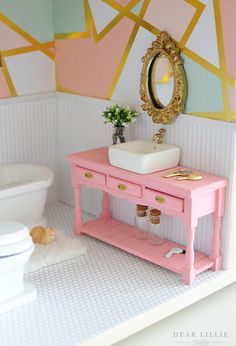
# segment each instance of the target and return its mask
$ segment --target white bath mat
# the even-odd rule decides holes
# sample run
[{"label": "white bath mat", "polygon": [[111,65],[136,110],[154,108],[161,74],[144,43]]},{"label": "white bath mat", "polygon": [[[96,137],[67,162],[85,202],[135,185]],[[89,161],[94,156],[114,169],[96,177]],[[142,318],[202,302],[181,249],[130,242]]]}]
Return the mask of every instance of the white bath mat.
[{"label": "white bath mat", "polygon": [[30,259],[25,268],[25,273],[33,272],[43,267],[46,267],[63,261],[72,258],[76,257],[86,252],[86,246],[82,242],[80,238],[72,238],[65,235],[60,231],[56,230],[55,240],[52,243],[47,245],[35,244],[35,249]]}]

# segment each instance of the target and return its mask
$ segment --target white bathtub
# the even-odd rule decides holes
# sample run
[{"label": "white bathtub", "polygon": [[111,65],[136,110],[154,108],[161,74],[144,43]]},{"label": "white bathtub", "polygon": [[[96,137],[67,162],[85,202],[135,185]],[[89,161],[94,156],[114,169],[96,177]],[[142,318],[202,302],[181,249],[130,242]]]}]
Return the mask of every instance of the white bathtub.
[{"label": "white bathtub", "polygon": [[53,172],[46,167],[30,164],[11,164],[7,165],[0,165],[0,221],[14,221],[22,223],[30,228],[36,225],[46,225],[46,220],[43,216],[44,209],[47,195],[48,187],[52,185],[53,181]]}]

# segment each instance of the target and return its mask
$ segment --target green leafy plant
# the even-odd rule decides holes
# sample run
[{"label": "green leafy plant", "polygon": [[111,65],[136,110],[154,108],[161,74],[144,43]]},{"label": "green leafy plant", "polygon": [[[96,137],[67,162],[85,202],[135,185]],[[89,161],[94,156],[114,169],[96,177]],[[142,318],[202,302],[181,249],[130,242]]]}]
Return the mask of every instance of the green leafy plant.
[{"label": "green leafy plant", "polygon": [[129,123],[133,122],[135,121],[138,114],[133,108],[132,110],[129,106],[123,107],[125,106],[119,106],[117,103],[116,105],[109,107],[108,107],[103,111],[102,115],[105,119],[104,123],[111,123],[116,127],[127,127]]}]

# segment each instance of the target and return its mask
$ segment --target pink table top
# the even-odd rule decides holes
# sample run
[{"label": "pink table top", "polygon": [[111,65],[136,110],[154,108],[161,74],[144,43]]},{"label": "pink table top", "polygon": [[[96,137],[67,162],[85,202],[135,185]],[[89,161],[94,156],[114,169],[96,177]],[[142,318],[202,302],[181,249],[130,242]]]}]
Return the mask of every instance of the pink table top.
[{"label": "pink table top", "polygon": [[[108,148],[106,147],[99,148],[79,153],[74,153],[68,156],[67,159],[71,164],[76,165],[102,173],[108,174],[127,181],[131,181],[131,182],[145,185],[147,187],[155,189],[160,189],[160,191],[184,197],[190,197],[202,195],[209,191],[213,191],[223,187],[227,186],[227,180],[222,177],[213,175],[186,167],[174,167],[166,170],[144,175],[132,172],[112,166],[109,162],[108,153]],[[203,176],[203,179],[199,181],[180,181],[176,180],[176,177],[168,178],[164,178],[163,176],[179,168],[190,169],[195,173]]]}]

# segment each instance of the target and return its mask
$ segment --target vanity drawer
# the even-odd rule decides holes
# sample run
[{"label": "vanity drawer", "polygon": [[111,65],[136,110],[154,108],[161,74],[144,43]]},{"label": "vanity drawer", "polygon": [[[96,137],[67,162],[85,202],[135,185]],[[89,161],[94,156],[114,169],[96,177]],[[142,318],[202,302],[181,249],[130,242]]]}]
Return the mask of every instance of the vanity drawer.
[{"label": "vanity drawer", "polygon": [[[156,205],[157,207],[162,205],[163,206],[167,209],[172,210],[179,212],[183,212],[184,210],[184,200],[161,192],[146,188],[144,191],[144,199],[148,202],[153,204],[151,205]],[[152,203],[155,202],[155,204]]]},{"label": "vanity drawer", "polygon": [[114,177],[108,177],[107,186],[112,189],[123,192],[123,193],[139,197],[141,197],[142,189],[141,185],[140,185],[126,181],[126,180],[119,179]]},{"label": "vanity drawer", "polygon": [[76,176],[80,179],[96,184],[102,185],[106,185],[106,175],[95,171],[80,167],[77,167],[76,170]]}]

